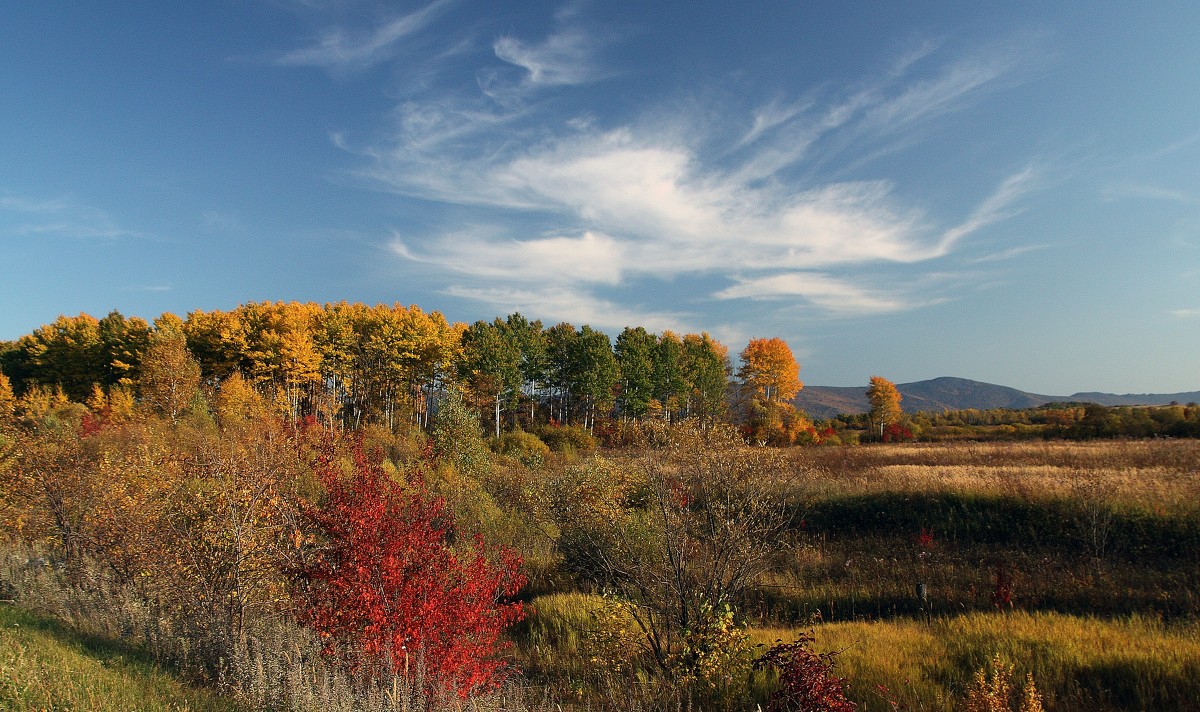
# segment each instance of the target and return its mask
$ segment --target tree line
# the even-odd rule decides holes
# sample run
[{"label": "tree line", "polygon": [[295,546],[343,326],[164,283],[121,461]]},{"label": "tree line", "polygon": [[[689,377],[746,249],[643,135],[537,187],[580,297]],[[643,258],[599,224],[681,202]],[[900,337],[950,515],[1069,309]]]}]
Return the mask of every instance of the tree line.
[{"label": "tree line", "polygon": [[576,425],[591,430],[601,421],[731,417],[743,425],[747,438],[788,445],[812,430],[811,423],[788,403],[801,388],[796,360],[782,339],[753,339],[741,355],[736,375],[726,346],[707,334],[653,333],[640,326],[624,328],[614,339],[590,326],[565,323],[548,326],[517,313],[468,325],[449,322],[441,313],[398,304],[264,302],[243,304],[229,311],[194,311],[182,318],[167,312],[150,322],[114,311],[100,319],[87,314],[61,317],[12,342],[0,342],[0,399],[54,394],[102,408],[127,407],[133,400],[158,399],[170,417],[187,409],[206,386],[210,394],[234,379],[264,394],[289,419],[312,419],[330,429],[379,424],[393,429],[406,422],[428,428],[438,400],[451,388],[458,390],[496,436],[504,429],[531,428],[548,423]]},{"label": "tree line", "polygon": [[1152,406],[1108,406],[1092,403],[1049,403],[1038,407],[1019,409],[968,409],[893,415],[891,420],[878,414],[875,405],[869,413],[841,415],[831,421],[832,427],[843,432],[861,432],[864,439],[882,439],[934,442],[960,440],[1007,440],[1052,439],[1079,440],[1132,438],[1200,438],[1200,406],[1195,403]]}]

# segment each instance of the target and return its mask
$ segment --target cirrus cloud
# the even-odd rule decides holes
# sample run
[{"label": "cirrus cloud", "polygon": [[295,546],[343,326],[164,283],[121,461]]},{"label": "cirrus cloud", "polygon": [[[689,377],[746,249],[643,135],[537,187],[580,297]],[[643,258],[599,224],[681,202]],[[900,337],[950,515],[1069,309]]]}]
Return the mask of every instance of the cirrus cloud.
[{"label": "cirrus cloud", "polygon": [[[881,280],[876,268],[871,285],[844,276],[849,269],[869,265],[913,265],[947,256],[971,235],[1013,215],[1023,197],[1037,185],[1039,171],[1031,167],[1015,171],[957,220],[933,218],[922,204],[900,197],[891,179],[819,180],[806,170],[814,164],[867,162],[919,139],[921,127],[971,105],[990,92],[1019,81],[1022,56],[1010,47],[940,60],[938,43],[921,43],[879,74],[841,93],[812,91],[797,99],[779,98],[742,109],[671,111],[658,107],[610,125],[590,114],[563,116],[549,96],[605,77],[594,52],[603,41],[571,16],[559,16],[557,28],[538,43],[505,34],[492,44],[494,59],[525,72],[515,83],[495,66],[481,66],[477,91],[462,90],[406,99],[397,108],[393,140],[357,149],[369,159],[357,174],[375,187],[466,213],[487,215],[486,220],[391,238],[393,254],[447,274],[449,293],[503,306],[497,295],[534,295],[546,310],[585,312],[579,297],[605,301],[597,290],[619,288],[643,294],[668,283],[681,304],[675,315],[688,314],[688,304],[791,299],[825,313],[841,315],[884,313],[923,306],[937,299],[910,297],[902,282]],[[738,127],[734,135],[719,134],[730,126]]]},{"label": "cirrus cloud", "polygon": [[319,67],[330,71],[345,72],[362,70],[386,61],[394,55],[401,40],[425,28],[450,4],[452,0],[436,0],[413,12],[392,18],[369,31],[354,33],[339,27],[328,29],[313,45],[280,53],[275,59],[276,63],[282,65]]}]

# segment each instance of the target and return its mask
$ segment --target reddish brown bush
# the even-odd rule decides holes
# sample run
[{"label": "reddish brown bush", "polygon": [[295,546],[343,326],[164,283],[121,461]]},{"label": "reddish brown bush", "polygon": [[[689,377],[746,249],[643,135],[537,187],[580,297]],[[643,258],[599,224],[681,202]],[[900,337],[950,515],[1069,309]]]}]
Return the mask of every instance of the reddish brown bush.
[{"label": "reddish brown bush", "polygon": [[778,677],[778,689],[770,696],[767,712],[855,712],[857,705],[845,697],[846,680],[833,674],[833,669],[836,653],[817,653],[810,648],[814,638],[802,632],[793,643],[780,643],[772,647],[753,664],[756,669],[777,671]]}]

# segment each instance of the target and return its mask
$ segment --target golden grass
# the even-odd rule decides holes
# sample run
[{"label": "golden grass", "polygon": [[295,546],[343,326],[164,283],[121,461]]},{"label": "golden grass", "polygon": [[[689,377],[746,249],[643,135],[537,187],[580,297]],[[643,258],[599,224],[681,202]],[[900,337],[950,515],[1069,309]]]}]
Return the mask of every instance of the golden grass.
[{"label": "golden grass", "polygon": [[[1166,625],[1157,619],[1140,617],[1109,620],[1052,613],[976,613],[925,621],[853,622],[816,625],[817,648],[826,651],[839,651],[836,673],[852,680],[851,695],[863,705],[863,711],[891,709],[876,686],[885,685],[902,703],[915,710],[952,710],[956,700],[961,700],[974,672],[996,655],[1014,665],[1019,678],[1031,671],[1050,709],[1195,709],[1200,703],[1200,625]],[[766,643],[794,638],[795,629],[765,628],[752,631],[756,641]]]},{"label": "golden grass", "polygon": [[600,670],[588,671],[589,666],[597,664],[597,659],[614,653],[614,648],[621,651],[624,664],[630,664],[642,653],[638,646],[642,635],[631,615],[613,600],[598,595],[572,592],[540,596],[530,603],[527,618],[515,633],[521,644],[518,652],[526,667],[569,673],[574,676],[604,672]]},{"label": "golden grass", "polygon": [[1101,489],[1117,506],[1137,508],[1161,514],[1191,514],[1200,510],[1200,440],[1146,440],[1136,441],[898,444],[845,448],[794,449],[789,453],[797,467],[809,472],[808,482],[817,497],[887,492],[918,493],[952,492],[988,496],[1011,496],[1026,499],[1076,498],[1083,491]]},{"label": "golden grass", "polygon": [[551,594],[538,597],[530,604],[525,625],[530,639],[536,646],[552,646],[556,649],[577,650],[582,646],[582,635],[595,625],[594,616],[602,607],[604,599],[600,596],[576,592]]},{"label": "golden grass", "polygon": [[102,712],[126,712],[130,710],[161,711],[232,712],[241,708],[213,693],[188,686],[170,674],[116,645],[79,635],[55,622],[0,604],[0,709],[15,711],[72,710]]}]

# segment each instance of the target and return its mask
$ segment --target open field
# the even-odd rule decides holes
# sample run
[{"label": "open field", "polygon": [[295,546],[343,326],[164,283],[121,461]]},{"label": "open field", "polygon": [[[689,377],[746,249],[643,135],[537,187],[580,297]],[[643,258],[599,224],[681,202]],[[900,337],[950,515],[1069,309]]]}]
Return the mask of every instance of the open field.
[{"label": "open field", "polygon": [[876,445],[846,448],[805,448],[788,450],[797,467],[812,471],[819,494],[830,496],[884,492],[959,492],[1025,498],[1073,497],[1080,482],[1099,481],[1111,490],[1117,504],[1185,513],[1200,512],[1200,440],[1119,440],[1105,441],[964,442],[960,443]]},{"label": "open field", "polygon": [[[1200,641],[1196,624],[1166,625],[1160,621],[1136,616],[1109,620],[1052,613],[980,613],[934,618],[928,622],[911,620],[823,624],[815,628],[818,647],[839,652],[838,672],[852,681],[851,695],[867,710],[891,710],[876,688],[884,684],[898,701],[912,709],[953,710],[971,682],[973,674],[997,654],[1014,666],[1018,679],[1031,672],[1049,710],[1159,709],[1183,710],[1200,708]],[[787,637],[787,630],[759,629],[754,636],[764,642]]]},{"label": "open field", "polygon": [[[907,615],[952,614],[998,607],[1102,615],[1146,614],[1191,618],[1200,613],[1200,444],[1193,441],[1145,441],[1141,442],[906,445],[793,451],[796,464],[810,473],[801,535],[788,561],[768,576],[760,590],[763,620],[789,620],[818,612],[824,621]],[[922,606],[914,597],[916,584],[925,583],[928,599]]]},{"label": "open field", "polygon": [[[996,656],[1012,665],[1018,678],[1032,674],[1049,710],[1200,710],[1200,629],[1195,621],[1170,624],[1137,615],[1112,619],[1054,613],[984,612],[939,617],[813,624],[812,628],[756,627],[748,631],[755,655],[779,640],[788,641],[804,629],[814,632],[818,650],[838,652],[836,672],[850,681],[849,694],[866,711],[894,710],[888,698],[911,710],[957,710],[975,674]],[[528,672],[555,676],[563,689],[588,702],[630,700],[631,691],[652,684],[650,676],[628,669],[635,664],[631,619],[621,620],[616,632],[603,626],[605,603],[600,597],[558,594],[534,601],[534,613],[520,631],[522,661]],[[765,699],[762,678],[752,681],[751,694]]]},{"label": "open field", "polygon": [[[794,449],[785,452],[803,493],[792,544],[741,603],[753,642],[767,644],[811,627],[821,650],[840,651],[838,672],[851,680],[851,696],[869,710],[891,708],[875,687],[883,684],[909,709],[951,710],[960,703],[973,675],[996,653],[1015,666],[1018,677],[1031,671],[1044,693],[1047,709],[1190,709],[1200,700],[1200,645],[1196,644],[1200,606],[1200,447],[1195,440],[1079,443],[974,443]],[[611,678],[647,679],[646,662],[637,656],[637,627],[602,598],[565,592],[534,599],[532,617],[516,631],[518,654],[530,674],[586,696],[630,687]],[[926,600],[917,598],[917,583],[925,584]]]}]

